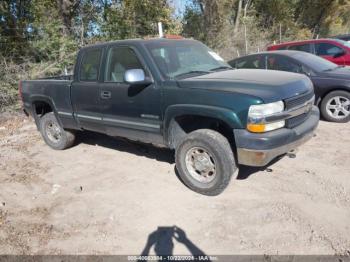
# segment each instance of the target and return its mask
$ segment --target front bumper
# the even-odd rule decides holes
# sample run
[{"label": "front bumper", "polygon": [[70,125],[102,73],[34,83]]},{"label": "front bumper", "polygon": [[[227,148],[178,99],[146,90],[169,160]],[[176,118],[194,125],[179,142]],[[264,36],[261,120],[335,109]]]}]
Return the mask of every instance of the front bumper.
[{"label": "front bumper", "polygon": [[309,116],[302,124],[291,129],[284,128],[260,134],[252,133],[243,129],[238,129],[234,130],[234,134],[236,143],[238,159],[239,164],[250,166],[265,166],[275,158],[286,153],[304,143],[311,138],[318,124],[319,118],[319,109],[314,105]]}]

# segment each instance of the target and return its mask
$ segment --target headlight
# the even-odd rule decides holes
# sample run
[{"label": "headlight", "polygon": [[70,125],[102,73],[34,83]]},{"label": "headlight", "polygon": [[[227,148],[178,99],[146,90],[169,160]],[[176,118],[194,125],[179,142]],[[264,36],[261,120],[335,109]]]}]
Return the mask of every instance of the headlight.
[{"label": "headlight", "polygon": [[284,103],[281,101],[267,104],[254,105],[250,106],[249,110],[248,115],[247,129],[251,132],[259,133],[274,130],[282,127],[286,124],[284,120],[276,122],[268,123],[265,120],[266,117],[274,114],[283,112],[284,108]]}]

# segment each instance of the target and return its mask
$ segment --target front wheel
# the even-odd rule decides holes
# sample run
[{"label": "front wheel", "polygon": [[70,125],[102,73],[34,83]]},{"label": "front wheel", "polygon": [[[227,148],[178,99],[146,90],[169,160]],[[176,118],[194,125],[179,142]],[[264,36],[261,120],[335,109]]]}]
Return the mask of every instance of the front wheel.
[{"label": "front wheel", "polygon": [[324,97],[321,103],[321,113],[324,118],[325,119],[332,122],[337,122],[341,123],[348,122],[350,119],[350,94],[349,92],[338,90],[340,91],[334,91],[330,93]]},{"label": "front wheel", "polygon": [[40,131],[44,140],[46,143],[48,145],[52,148],[58,150],[62,150],[72,146],[74,142],[75,138],[75,134],[73,132],[66,130],[63,129],[58,122],[53,112],[51,112],[46,114],[40,118]]},{"label": "front wheel", "polygon": [[233,153],[230,145],[227,139],[219,133],[215,131],[207,129],[201,129],[192,132],[185,137],[176,148],[175,156],[177,169],[180,177],[185,184],[191,189],[201,194],[213,196],[220,194],[228,185],[232,176],[235,172],[237,168],[235,164]]}]

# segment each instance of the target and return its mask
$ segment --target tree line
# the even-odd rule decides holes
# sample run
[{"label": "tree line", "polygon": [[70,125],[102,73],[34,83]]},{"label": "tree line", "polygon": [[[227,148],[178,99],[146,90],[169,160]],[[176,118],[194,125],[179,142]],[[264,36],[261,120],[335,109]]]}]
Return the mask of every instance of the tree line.
[{"label": "tree line", "polygon": [[179,0],[0,0],[0,109],[17,101],[17,83],[19,79],[43,77],[61,73],[72,68],[76,52],[81,47],[89,44],[114,40],[145,37],[157,35],[157,23],[162,22],[165,34],[180,34],[186,37],[191,37],[202,41],[228,59],[237,56],[266,49],[267,43],[323,37],[349,32],[350,24],[350,0],[190,0],[182,1],[186,6],[179,11]]}]

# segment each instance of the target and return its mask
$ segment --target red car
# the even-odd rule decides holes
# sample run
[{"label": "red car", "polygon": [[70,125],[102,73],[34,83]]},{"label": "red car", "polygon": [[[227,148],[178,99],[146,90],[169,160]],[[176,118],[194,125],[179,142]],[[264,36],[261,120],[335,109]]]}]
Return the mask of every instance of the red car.
[{"label": "red car", "polygon": [[300,41],[293,42],[289,42],[268,46],[267,51],[277,50],[292,50],[308,52],[322,57],[334,63],[339,65],[350,66],[350,43],[339,39],[316,39],[312,40]]}]

